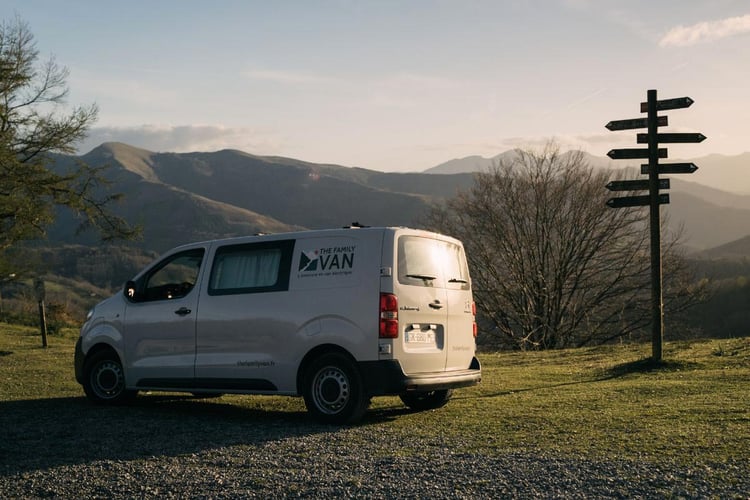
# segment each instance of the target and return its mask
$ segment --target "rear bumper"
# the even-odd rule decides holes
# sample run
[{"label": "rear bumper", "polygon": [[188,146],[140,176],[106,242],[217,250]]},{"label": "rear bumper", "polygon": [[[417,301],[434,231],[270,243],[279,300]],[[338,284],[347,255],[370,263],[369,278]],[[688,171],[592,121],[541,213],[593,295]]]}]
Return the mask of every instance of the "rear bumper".
[{"label": "rear bumper", "polygon": [[365,362],[360,362],[359,364],[364,383],[370,396],[389,395],[397,395],[415,391],[426,391],[451,389],[476,385],[481,381],[481,365],[475,356],[467,369],[410,375],[405,374],[398,360],[389,360]]}]

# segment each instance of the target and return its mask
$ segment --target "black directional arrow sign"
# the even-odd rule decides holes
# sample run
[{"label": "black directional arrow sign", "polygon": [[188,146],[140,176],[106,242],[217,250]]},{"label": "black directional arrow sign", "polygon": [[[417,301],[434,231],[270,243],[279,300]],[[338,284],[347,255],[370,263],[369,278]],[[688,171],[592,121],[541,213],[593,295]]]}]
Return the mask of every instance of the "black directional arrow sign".
[{"label": "black directional arrow sign", "polygon": [[667,116],[658,116],[660,111],[670,110],[690,107],[694,102],[689,96],[658,101],[656,89],[647,90],[647,101],[640,104],[640,112],[648,114],[645,119],[618,120],[607,123],[606,128],[610,130],[621,130],[646,128],[648,133],[637,133],[637,144],[647,144],[649,148],[621,149],[614,149],[608,152],[607,156],[614,160],[642,158],[647,160],[649,164],[641,165],[641,173],[649,175],[647,180],[627,180],[610,182],[605,187],[611,191],[648,191],[648,195],[611,198],[605,203],[611,208],[649,206],[651,294],[652,360],[659,362],[662,358],[664,310],[662,279],[662,260],[660,211],[659,205],[669,203],[669,194],[661,194],[660,189],[669,189],[669,180],[658,178],[661,173],[692,173],[698,169],[693,163],[678,163],[659,165],[659,158],[667,158],[667,149],[657,147],[663,143],[697,143],[707,139],[702,133],[658,133],[659,127],[667,125]]},{"label": "black directional arrow sign", "polygon": [[[632,159],[649,158],[649,152],[648,148],[633,148],[629,149],[616,149],[610,150],[606,155],[612,159]],[[667,158],[668,152],[667,148],[658,148],[658,158]]]},{"label": "black directional arrow sign", "polygon": [[[634,129],[641,128],[648,128],[648,123],[647,118],[634,118],[632,119],[616,120],[608,122],[605,126],[608,130],[613,131]],[[668,116],[659,116],[657,119],[657,126],[668,126]]]},{"label": "black directional arrow sign", "polygon": [[[636,180],[630,180],[610,181],[605,187],[611,191],[626,191],[649,190],[649,179],[638,179]],[[658,179],[658,189],[670,189],[670,180],[667,178],[663,179]]]},{"label": "black directional arrow sign", "polygon": [[[643,195],[641,196],[629,196],[609,199],[606,203],[609,207],[614,208],[645,206],[650,205],[650,195]],[[669,194],[659,194],[659,204],[669,204]]]},{"label": "black directional arrow sign", "polygon": [[[658,164],[658,174],[691,174],[698,170],[698,167],[693,163],[674,163],[670,164]],[[641,174],[645,175],[649,174],[649,164],[641,164]]]},{"label": "black directional arrow sign", "polygon": [[[677,98],[662,100],[658,100],[656,103],[656,110],[659,111],[675,109],[686,108],[692,105],[695,102],[689,97],[681,97]],[[644,113],[648,112],[648,102],[640,102],[640,111]]]},{"label": "black directional arrow sign", "polygon": [[[657,133],[657,143],[698,143],[704,141],[707,137],[700,133]],[[639,133],[637,136],[637,143],[642,144],[648,144],[648,134],[644,133]]]}]

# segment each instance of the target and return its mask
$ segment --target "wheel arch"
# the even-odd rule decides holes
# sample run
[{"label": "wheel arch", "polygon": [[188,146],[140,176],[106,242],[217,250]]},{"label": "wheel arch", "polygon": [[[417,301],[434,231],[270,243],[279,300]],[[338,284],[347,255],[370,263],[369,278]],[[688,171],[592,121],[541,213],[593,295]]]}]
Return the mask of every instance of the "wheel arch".
[{"label": "wheel arch", "polygon": [[98,352],[108,350],[114,353],[119,359],[122,363],[122,359],[120,354],[115,347],[108,343],[100,341],[89,348],[84,356],[87,358]]},{"label": "wheel arch", "polygon": [[76,344],[74,359],[75,376],[78,383],[83,384],[84,373],[86,364],[90,358],[100,352],[108,351],[114,354],[122,366],[123,363],[123,357],[116,347],[110,343],[105,341],[106,339],[99,338],[93,345],[88,346],[84,352],[82,338],[80,338]]},{"label": "wheel arch", "polygon": [[349,358],[353,365],[359,369],[355,358],[347,349],[335,344],[321,344],[310,350],[303,358],[298,367],[296,378],[296,388],[297,394],[303,394],[304,378],[311,363],[320,356],[331,353],[339,353]]}]

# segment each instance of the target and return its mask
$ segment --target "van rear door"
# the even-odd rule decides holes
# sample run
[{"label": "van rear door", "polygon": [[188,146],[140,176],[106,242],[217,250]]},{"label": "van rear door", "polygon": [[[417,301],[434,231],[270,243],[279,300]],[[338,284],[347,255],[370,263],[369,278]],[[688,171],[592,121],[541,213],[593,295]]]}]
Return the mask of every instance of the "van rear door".
[{"label": "van rear door", "polygon": [[440,239],[436,235],[424,234],[403,234],[397,238],[397,260],[394,281],[394,292],[398,300],[398,317],[401,336],[394,343],[394,352],[406,374],[442,372],[447,369],[467,369],[474,354],[473,321],[470,284],[462,247],[456,240]]},{"label": "van rear door", "polygon": [[446,346],[446,370],[460,370],[468,368],[475,354],[475,311],[467,262],[463,247],[457,242],[443,242],[445,246],[445,264],[446,292],[448,304],[448,312]]}]

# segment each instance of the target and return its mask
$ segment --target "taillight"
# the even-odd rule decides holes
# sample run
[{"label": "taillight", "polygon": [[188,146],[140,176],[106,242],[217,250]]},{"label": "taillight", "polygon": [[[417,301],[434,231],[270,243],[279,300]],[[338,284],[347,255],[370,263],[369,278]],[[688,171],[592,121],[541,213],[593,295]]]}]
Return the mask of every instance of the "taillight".
[{"label": "taillight", "polygon": [[471,305],[472,315],[474,316],[473,327],[473,336],[476,340],[478,333],[478,327],[476,321],[476,303],[472,301]]},{"label": "taillight", "polygon": [[399,329],[398,320],[398,301],[396,295],[391,294],[381,293],[380,298],[380,311],[379,334],[379,338],[398,338]]}]

